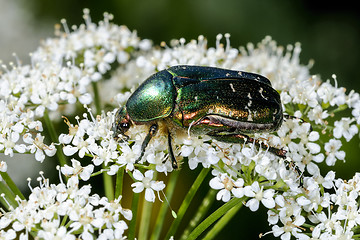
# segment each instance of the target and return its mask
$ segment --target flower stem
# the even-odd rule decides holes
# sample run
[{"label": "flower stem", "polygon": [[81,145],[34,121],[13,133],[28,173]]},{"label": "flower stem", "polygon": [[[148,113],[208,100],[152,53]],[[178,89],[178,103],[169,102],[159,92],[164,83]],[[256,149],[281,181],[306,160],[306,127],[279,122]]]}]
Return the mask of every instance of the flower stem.
[{"label": "flower stem", "polygon": [[25,198],[19,189],[10,177],[7,172],[0,172],[1,176],[8,186],[13,193],[18,196],[22,199],[24,200]]},{"label": "flower stem", "polygon": [[[141,216],[140,222],[139,235],[138,239],[141,240],[147,240],[150,226],[152,211],[153,203],[146,200],[145,197],[145,192],[144,194]],[[157,172],[154,172],[153,178],[157,179],[156,178]]]},{"label": "flower stem", "polygon": [[153,204],[152,202],[148,202],[144,196],[142,209],[141,216],[139,232],[139,236],[138,239],[141,240],[147,240],[150,226],[150,223]]},{"label": "flower stem", "polygon": [[207,194],[200,205],[196,213],[193,217],[184,231],[180,239],[182,240],[186,240],[191,231],[196,227],[203,218],[206,213],[207,213],[215,199],[215,196],[217,192],[213,189],[210,188]]},{"label": "flower stem", "polygon": [[165,200],[167,201],[162,202],[157,218],[155,222],[155,227],[151,237],[151,240],[156,240],[160,239],[160,236],[163,225],[166,218],[165,219],[166,212],[167,214],[168,207],[174,194],[177,181],[180,171],[175,171],[171,173],[170,178],[168,182],[166,191],[165,195],[167,199]]},{"label": "flower stem", "polygon": [[99,94],[97,82],[92,82],[92,84],[94,95],[94,102],[96,110],[96,115],[102,114],[101,113],[101,109],[102,109],[101,105],[100,94]]},{"label": "flower stem", "polygon": [[[44,120],[50,135],[51,141],[55,143],[59,142],[58,141],[58,135],[56,131],[52,121],[51,121],[47,110],[45,110],[43,118]],[[67,162],[65,155],[64,155],[60,145],[56,145],[56,149],[57,149],[56,153],[60,166],[63,166],[68,163]]]},{"label": "flower stem", "polygon": [[116,178],[115,195],[115,199],[116,199],[122,194],[123,186],[124,169],[125,168],[120,168],[117,173]]},{"label": "flower stem", "polygon": [[235,215],[241,208],[243,206],[242,202],[240,202],[229,210],[225,214],[212,228],[206,235],[203,239],[204,240],[210,240],[214,239],[217,235],[228,223]]},{"label": "flower stem", "polygon": [[188,237],[187,240],[191,240],[195,239],[202,233],[212,224],[218,219],[231,209],[242,202],[243,200],[243,198],[234,198],[230,200],[230,201],[223,205],[214,212],[209,216],[192,231]]},{"label": "flower stem", "polygon": [[[15,196],[11,190],[10,192],[10,190],[3,181],[0,181],[0,194],[4,193],[4,196],[0,196],[0,202],[3,207],[7,210],[10,210],[12,206],[14,209],[17,205],[18,207],[18,205],[15,199]],[[5,197],[6,199],[6,200],[4,199]],[[10,207],[9,205],[10,203]]]},{"label": "flower stem", "polygon": [[178,227],[192,200],[200,186],[203,181],[210,170],[210,168],[203,168],[194,182],[184,199],[178,211],[177,217],[173,222],[170,227],[165,239],[168,239],[176,233]]},{"label": "flower stem", "polygon": [[[103,179],[104,188],[105,196],[110,200],[108,201],[114,200],[114,192],[113,181],[112,176],[108,175],[106,171],[104,171],[102,175]],[[102,165],[103,169],[106,168],[105,164]]]},{"label": "flower stem", "polygon": [[136,226],[137,220],[137,214],[139,206],[139,200],[140,194],[138,193],[133,193],[133,196],[131,210],[133,214],[133,217],[129,224],[128,235],[128,239],[132,240],[135,239]]}]

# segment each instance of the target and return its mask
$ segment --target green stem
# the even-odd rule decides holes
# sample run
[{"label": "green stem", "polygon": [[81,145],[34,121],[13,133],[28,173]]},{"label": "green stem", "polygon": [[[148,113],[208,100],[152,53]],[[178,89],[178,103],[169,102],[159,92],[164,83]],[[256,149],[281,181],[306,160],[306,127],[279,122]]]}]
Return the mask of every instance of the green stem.
[{"label": "green stem", "polygon": [[195,228],[188,237],[187,240],[191,240],[195,239],[202,233],[213,223],[227,212],[232,208],[237,205],[240,204],[243,200],[243,198],[233,198],[228,202],[220,207]]},{"label": "green stem", "polygon": [[92,84],[94,95],[94,102],[96,110],[96,115],[100,115],[101,113],[102,106],[101,105],[100,94],[99,94],[97,82],[92,82]]},{"label": "green stem", "polygon": [[215,199],[215,196],[217,192],[213,189],[210,188],[207,194],[200,205],[196,213],[193,217],[184,231],[180,239],[182,240],[186,240],[191,231],[195,228],[204,217],[204,216],[208,211],[210,208],[212,204]]},{"label": "green stem", "polygon": [[140,222],[139,235],[138,239],[141,240],[147,240],[150,226],[153,203],[151,202],[146,201],[144,197],[143,202],[143,204],[142,209]]},{"label": "green stem", "polygon": [[[138,239],[141,240],[147,240],[150,226],[153,203],[145,200],[145,194],[144,192],[143,204],[142,209],[140,222],[139,235]],[[156,179],[157,172],[154,172],[153,178]]]},{"label": "green stem", "polygon": [[228,211],[225,214],[212,228],[206,235],[203,239],[204,240],[210,240],[214,239],[217,235],[228,223],[235,215],[241,208],[243,206],[242,202],[240,203],[239,203],[233,207]]},{"label": "green stem", "polygon": [[[0,181],[0,194],[3,194],[4,192],[4,196],[0,196],[0,202],[2,205],[6,210],[10,210],[12,206],[14,208],[15,208],[19,205],[18,204],[15,199],[15,196],[11,190],[10,192],[10,190],[3,181]],[[10,203],[10,207],[9,205]]]},{"label": "green stem", "polygon": [[[57,143],[58,141],[58,135],[56,131],[52,121],[51,121],[47,110],[45,110],[43,118],[49,132],[52,142]],[[56,153],[60,166],[63,166],[68,163],[67,162],[65,155],[64,155],[60,145],[56,145],[57,150]]]},{"label": "green stem", "polygon": [[125,168],[120,168],[117,173],[116,178],[115,195],[115,199],[116,199],[122,194],[123,186],[124,169]]},{"label": "green stem", "polygon": [[65,226],[66,222],[67,224],[68,215],[64,215],[63,219],[62,219],[60,227],[61,226]]},{"label": "green stem", "polygon": [[168,181],[165,195],[167,199],[162,203],[156,220],[155,223],[155,227],[151,237],[151,240],[156,240],[160,239],[161,230],[162,230],[165,219],[166,214],[169,207],[169,205],[174,194],[177,181],[180,171],[175,171],[171,173],[169,181]]},{"label": "green stem", "polygon": [[25,198],[19,189],[10,177],[7,172],[0,172],[1,176],[8,186],[13,193],[18,196],[22,199],[24,200]]},{"label": "green stem", "polygon": [[105,172],[101,170],[96,172],[95,172],[90,175],[92,177],[99,175],[104,173]]},{"label": "green stem", "polygon": [[[105,196],[110,200],[108,201],[114,200],[114,192],[113,181],[112,176],[108,175],[107,172],[108,171],[104,171],[102,175],[103,179],[104,187]],[[103,169],[106,168],[105,164],[102,165]]]},{"label": "green stem", "polygon": [[128,235],[128,239],[131,240],[135,239],[136,226],[137,220],[137,214],[139,206],[139,200],[140,194],[138,193],[133,193],[133,196],[131,209],[133,216],[133,217],[129,224]]},{"label": "green stem", "polygon": [[178,227],[192,200],[200,186],[203,181],[210,170],[210,168],[203,168],[202,170],[194,182],[189,191],[185,197],[178,211],[177,218],[174,220],[169,229],[165,239],[169,239],[172,235],[173,237],[175,233],[176,232]]}]

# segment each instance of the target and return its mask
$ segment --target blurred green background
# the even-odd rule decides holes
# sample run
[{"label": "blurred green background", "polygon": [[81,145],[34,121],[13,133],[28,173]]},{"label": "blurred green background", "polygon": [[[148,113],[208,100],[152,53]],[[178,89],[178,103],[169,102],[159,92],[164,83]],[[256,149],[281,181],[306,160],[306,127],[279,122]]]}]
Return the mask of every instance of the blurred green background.
[{"label": "blurred green background", "polygon": [[[315,59],[315,64],[311,71],[312,74],[320,74],[323,80],[329,79],[333,73],[337,75],[339,86],[345,86],[349,92],[351,89],[360,90],[359,66],[360,60],[360,17],[356,1],[343,1],[336,4],[328,2],[289,0],[184,0],[109,0],[105,1],[91,0],[76,1],[66,0],[42,0],[22,1],[0,0],[0,59],[7,61],[12,60],[11,53],[16,51],[24,62],[28,61],[27,54],[35,49],[40,39],[53,36],[53,26],[63,18],[67,19],[68,25],[79,24],[83,22],[82,15],[83,8],[90,8],[92,20],[96,22],[102,19],[105,11],[111,13],[115,16],[114,23],[126,25],[132,30],[137,29],[139,37],[152,39],[156,45],[165,40],[168,44],[171,39],[183,37],[187,40],[197,39],[198,35],[204,35],[208,40],[210,45],[215,45],[215,38],[218,33],[230,33],[232,47],[244,46],[249,42],[258,43],[268,34],[281,45],[293,44],[299,41],[302,45],[301,62],[306,65],[310,59]],[[269,231],[266,219],[267,215],[265,210],[250,214],[249,210],[244,208],[235,217],[231,224],[216,239],[257,239],[259,233]],[[346,164],[338,162],[335,168],[338,177],[351,178],[355,172],[360,170],[359,152],[359,142],[356,138],[343,148],[347,153]],[[183,176],[183,186],[190,184],[194,177],[189,173],[189,177]],[[15,4],[17,10],[10,10],[6,8]],[[262,239],[273,239],[271,234]]]}]

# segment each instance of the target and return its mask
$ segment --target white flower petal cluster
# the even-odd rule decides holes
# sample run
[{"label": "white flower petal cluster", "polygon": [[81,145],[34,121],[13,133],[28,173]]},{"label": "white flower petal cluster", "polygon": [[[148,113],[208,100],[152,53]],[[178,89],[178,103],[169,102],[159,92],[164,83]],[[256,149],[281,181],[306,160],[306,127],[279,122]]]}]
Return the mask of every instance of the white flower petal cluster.
[{"label": "white flower petal cluster", "polygon": [[211,188],[215,189],[220,190],[217,194],[217,200],[221,200],[225,202],[229,201],[231,197],[231,193],[236,197],[240,198],[244,196],[245,191],[243,187],[244,185],[244,181],[241,177],[235,181],[232,180],[228,175],[224,173],[217,176],[212,179],[211,179],[209,183]]},{"label": "white flower petal cluster", "polygon": [[136,193],[140,193],[141,192],[145,189],[145,199],[150,202],[155,202],[155,195],[154,191],[158,192],[164,189],[165,188],[165,184],[161,181],[156,181],[152,180],[153,178],[154,170],[150,170],[146,171],[143,175],[139,170],[134,170],[133,175],[134,179],[138,181],[134,183],[130,186],[134,187],[133,191]]},{"label": "white flower petal cluster", "polygon": [[[111,63],[124,64],[131,58],[133,49],[147,51],[152,44],[147,40],[140,41],[135,32],[132,32],[125,27],[109,23],[113,16],[105,13],[105,19],[97,25],[91,21],[88,10],[84,10],[86,23],[74,31],[64,33],[58,32],[58,38],[48,39],[35,51],[31,55],[31,65],[15,65],[11,62],[10,67],[3,65],[0,77],[0,116],[1,120],[0,133],[0,151],[12,157],[14,152],[21,153],[29,152],[36,153],[36,160],[43,161],[45,157],[44,153],[49,156],[54,156],[56,149],[52,146],[46,146],[41,140],[45,137],[34,134],[34,130],[41,133],[43,131],[41,122],[37,119],[44,116],[45,112],[52,112],[54,116],[59,116],[59,112],[74,112],[74,103],[90,104],[93,100],[93,93],[91,89],[91,83],[100,79],[110,70]],[[24,142],[31,145],[21,144],[22,136]],[[82,57],[82,64],[77,64]],[[37,138],[40,145],[36,145]],[[66,21],[64,25],[67,30]]]},{"label": "white flower petal cluster", "polygon": [[[30,110],[23,112],[21,108],[25,108],[24,104],[16,105],[20,102],[11,102],[9,105],[9,101],[16,100],[4,99],[0,99],[0,116],[1,120],[0,129],[0,151],[11,157],[16,153],[34,153],[36,160],[41,162],[45,159],[45,155],[52,157],[56,152],[56,147],[52,144],[48,145],[44,143],[44,137],[39,133],[43,131],[42,122],[36,119],[35,118],[35,113]],[[34,132],[38,133],[34,136]]]},{"label": "white flower petal cluster", "polygon": [[38,237],[45,239],[55,239],[59,238],[70,239],[94,239],[98,235],[100,239],[110,234],[111,239],[122,239],[127,228],[126,220],[132,220],[132,215],[131,211],[121,207],[120,202],[121,197],[111,202],[105,197],[101,197],[96,194],[91,195],[91,185],[79,186],[79,179],[75,176],[69,178],[67,183],[51,184],[42,175],[38,180],[40,184],[38,187],[32,188],[28,200],[22,200],[18,199],[18,206],[10,211],[3,214],[0,220],[1,237],[8,237],[5,239],[13,239],[9,236],[18,236],[22,239],[28,239],[30,233],[34,228],[38,229]]}]

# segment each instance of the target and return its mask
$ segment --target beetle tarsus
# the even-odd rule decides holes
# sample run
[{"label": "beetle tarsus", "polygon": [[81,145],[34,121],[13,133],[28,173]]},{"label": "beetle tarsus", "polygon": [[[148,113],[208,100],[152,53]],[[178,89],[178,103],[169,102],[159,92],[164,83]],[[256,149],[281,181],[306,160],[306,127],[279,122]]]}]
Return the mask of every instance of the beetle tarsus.
[{"label": "beetle tarsus", "polygon": [[299,179],[299,183],[300,187],[302,187],[303,189],[304,185],[303,173],[300,169],[296,164],[295,162],[291,160],[286,160],[285,158],[285,161],[284,161],[287,168],[292,170],[297,174]]},{"label": "beetle tarsus", "polygon": [[153,124],[152,126],[151,124],[149,131],[142,144],[141,149],[141,153],[139,157],[135,162],[136,163],[138,163],[142,158],[145,152],[147,146],[151,139],[156,133],[158,129],[158,125],[157,124]]}]

